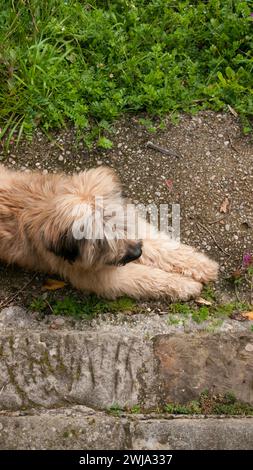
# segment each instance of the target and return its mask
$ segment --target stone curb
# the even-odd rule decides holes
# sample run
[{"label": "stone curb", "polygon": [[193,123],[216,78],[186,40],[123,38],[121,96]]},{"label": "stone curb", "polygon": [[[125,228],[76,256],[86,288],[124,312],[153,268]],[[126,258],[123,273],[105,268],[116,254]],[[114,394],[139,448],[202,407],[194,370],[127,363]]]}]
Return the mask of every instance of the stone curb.
[{"label": "stone curb", "polygon": [[155,418],[145,418],[141,415],[127,416],[120,418],[79,406],[72,409],[45,410],[38,413],[22,416],[12,414],[0,415],[0,450],[35,449],[50,449],[108,450],[112,449],[167,450],[201,450],[212,449],[217,450],[222,449],[226,450],[239,449],[248,450],[252,449],[253,435],[253,418],[217,417],[209,417],[187,418],[179,417],[171,419]]},{"label": "stone curb", "polygon": [[168,402],[183,403],[197,398],[205,388],[215,393],[233,392],[238,399],[253,404],[253,390],[252,386],[253,370],[253,335],[249,328],[239,325],[237,329],[228,323],[219,331],[213,333],[203,330],[194,330],[187,332],[167,329],[164,319],[157,318],[149,325],[148,335],[145,326],[146,318],[142,318],[136,325],[110,325],[101,323],[85,330],[63,328],[56,330],[29,319],[29,315],[21,309],[11,307],[0,312],[0,410],[16,410],[35,407],[48,408],[78,404],[97,409],[105,409],[116,403],[122,407],[131,407],[138,403],[147,408],[162,406]]}]

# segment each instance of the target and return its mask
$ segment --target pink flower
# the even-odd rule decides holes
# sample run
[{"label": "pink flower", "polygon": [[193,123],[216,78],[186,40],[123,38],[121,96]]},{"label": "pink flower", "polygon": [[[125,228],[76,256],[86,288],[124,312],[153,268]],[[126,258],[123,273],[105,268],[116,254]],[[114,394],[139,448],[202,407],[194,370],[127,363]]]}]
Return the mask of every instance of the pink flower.
[{"label": "pink flower", "polygon": [[248,253],[244,254],[242,263],[243,267],[247,268],[248,267],[253,264],[253,258],[252,254]]}]

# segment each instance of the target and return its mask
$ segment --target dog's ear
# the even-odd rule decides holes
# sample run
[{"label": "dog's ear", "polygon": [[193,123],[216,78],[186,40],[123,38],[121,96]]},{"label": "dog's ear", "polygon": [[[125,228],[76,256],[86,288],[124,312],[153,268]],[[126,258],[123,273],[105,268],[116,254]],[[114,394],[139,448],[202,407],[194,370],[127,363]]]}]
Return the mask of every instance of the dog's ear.
[{"label": "dog's ear", "polygon": [[82,241],[75,239],[71,231],[65,231],[64,233],[60,234],[58,238],[54,241],[50,241],[47,245],[47,249],[56,255],[71,263],[75,262],[80,255],[80,250]]}]

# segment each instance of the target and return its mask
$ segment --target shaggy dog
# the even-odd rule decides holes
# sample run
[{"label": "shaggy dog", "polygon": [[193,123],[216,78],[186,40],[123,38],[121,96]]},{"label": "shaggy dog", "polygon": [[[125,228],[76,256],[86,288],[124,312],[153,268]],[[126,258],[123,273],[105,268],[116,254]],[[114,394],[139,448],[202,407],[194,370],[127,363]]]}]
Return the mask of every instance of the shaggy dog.
[{"label": "shaggy dog", "polygon": [[[38,172],[29,173],[15,172],[0,166],[0,259],[8,264],[13,263],[28,269],[56,274],[69,281],[74,287],[112,299],[124,295],[136,298],[159,298],[166,297],[172,300],[179,299],[185,300],[200,294],[203,283],[216,279],[218,268],[217,264],[191,247],[175,242],[161,232],[156,232],[156,237],[151,236],[155,231],[145,220],[138,217],[140,240],[128,237],[125,225],[125,216],[120,212],[113,218],[111,213],[114,207],[126,207],[126,201],[122,194],[122,188],[118,178],[112,169],[104,167],[88,170],[72,176],[61,174],[44,175]],[[102,229],[102,236],[92,229],[98,216],[97,228]],[[99,205],[101,201],[103,212],[95,211],[95,203]]]}]

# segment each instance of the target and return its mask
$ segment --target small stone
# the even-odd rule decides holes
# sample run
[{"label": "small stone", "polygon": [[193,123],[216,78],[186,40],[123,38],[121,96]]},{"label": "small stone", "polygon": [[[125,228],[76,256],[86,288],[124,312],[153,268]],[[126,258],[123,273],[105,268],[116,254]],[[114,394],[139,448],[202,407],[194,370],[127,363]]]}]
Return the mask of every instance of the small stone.
[{"label": "small stone", "polygon": [[245,350],[249,352],[253,352],[253,344],[249,343],[245,346]]},{"label": "small stone", "polygon": [[225,230],[228,231],[230,230],[230,225],[229,224],[225,224]]},{"label": "small stone", "polygon": [[58,318],[54,320],[54,323],[58,326],[63,326],[65,324],[65,320],[62,318]]},{"label": "small stone", "polygon": [[44,169],[42,173],[44,174],[42,175],[44,175],[48,174],[48,170],[46,169]]},{"label": "small stone", "polygon": [[64,158],[61,154],[58,159],[59,161],[63,161],[64,159]]}]

